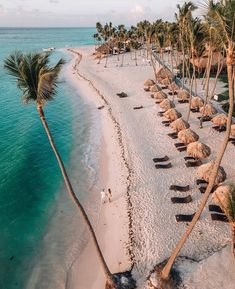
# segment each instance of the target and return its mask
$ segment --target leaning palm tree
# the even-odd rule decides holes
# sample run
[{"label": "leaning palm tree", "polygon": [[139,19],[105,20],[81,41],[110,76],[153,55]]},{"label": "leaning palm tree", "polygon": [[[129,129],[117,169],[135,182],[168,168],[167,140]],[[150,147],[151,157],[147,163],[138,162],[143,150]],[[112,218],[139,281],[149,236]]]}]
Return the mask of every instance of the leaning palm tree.
[{"label": "leaning palm tree", "polygon": [[173,252],[162,271],[161,277],[164,281],[168,281],[170,272],[174,262],[200,217],[209,197],[214,185],[220,165],[226,149],[229,139],[231,128],[233,111],[234,103],[234,96],[235,86],[233,81],[235,74],[235,5],[235,0],[220,0],[219,2],[215,2],[212,0],[207,1],[207,15],[213,24],[216,30],[222,35],[223,43],[224,47],[226,51],[226,56],[227,70],[229,90],[229,109],[227,121],[227,125],[225,134],[223,142],[220,148],[217,153],[216,159],[210,176],[209,183],[206,190],[199,207],[193,219],[182,237]]},{"label": "leaning palm tree", "polygon": [[97,240],[94,230],[84,209],[77,197],[70,181],[63,162],[57,149],[45,117],[43,109],[44,104],[48,101],[53,100],[56,93],[56,88],[58,80],[58,75],[64,62],[61,58],[55,66],[49,66],[49,54],[42,54],[38,53],[24,54],[20,52],[15,52],[5,59],[4,66],[10,75],[16,78],[18,87],[23,93],[23,100],[26,104],[31,101],[35,102],[39,115],[40,119],[45,130],[49,141],[58,162],[65,184],[67,191],[80,212],[87,226],[90,233],[103,268],[107,279],[108,288],[119,288],[116,284],[114,276],[111,273],[107,265]]}]

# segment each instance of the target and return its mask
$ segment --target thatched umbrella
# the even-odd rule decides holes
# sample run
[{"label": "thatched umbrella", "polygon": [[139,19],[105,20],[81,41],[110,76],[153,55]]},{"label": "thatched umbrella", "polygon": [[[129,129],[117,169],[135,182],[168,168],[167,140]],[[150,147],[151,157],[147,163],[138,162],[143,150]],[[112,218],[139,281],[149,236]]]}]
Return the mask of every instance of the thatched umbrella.
[{"label": "thatched umbrella", "polygon": [[148,79],[144,81],[144,86],[145,86],[149,87],[154,85],[155,83],[155,81],[151,79]]},{"label": "thatched umbrella", "polygon": [[217,113],[217,111],[212,104],[209,103],[204,106],[200,108],[200,111],[203,116],[209,116],[213,115]]},{"label": "thatched umbrella", "polygon": [[229,223],[231,227],[232,238],[231,239],[231,248],[232,254],[235,258],[235,184],[233,183],[227,183],[229,184],[224,184],[218,187],[214,192],[212,196],[212,200],[218,205],[219,205],[224,212],[228,219]]},{"label": "thatched umbrella", "polygon": [[174,103],[170,100],[168,99],[163,100],[160,104],[160,107],[165,110],[167,110],[171,108],[174,108],[175,107]]},{"label": "thatched umbrella", "polygon": [[189,93],[185,90],[183,89],[179,89],[181,90],[178,90],[178,92],[177,96],[179,100],[188,100],[190,96],[189,97]]},{"label": "thatched umbrella", "polygon": [[162,91],[158,91],[160,92],[156,92],[153,94],[153,98],[157,100],[156,101],[157,103],[161,102],[165,99],[167,99],[167,95]]},{"label": "thatched umbrella", "polygon": [[150,92],[157,92],[161,91],[161,88],[156,84],[154,84],[154,85],[150,87]]},{"label": "thatched umbrella", "polygon": [[159,79],[160,78],[171,78],[173,77],[173,73],[167,69],[163,67],[156,73],[156,77]]},{"label": "thatched umbrella", "polygon": [[177,91],[178,89],[179,91],[179,86],[174,82],[173,82],[169,84],[168,89],[172,91],[173,92]]},{"label": "thatched umbrella", "polygon": [[227,122],[227,116],[223,113],[216,115],[212,120],[212,121],[214,124],[223,127],[221,126],[226,126]]},{"label": "thatched umbrella", "polygon": [[203,99],[201,97],[197,96],[195,97],[193,97],[191,101],[191,109],[197,109],[202,107],[204,103]]},{"label": "thatched umbrella", "polygon": [[161,78],[159,82],[163,85],[166,86],[170,85],[171,81],[171,79],[167,78],[162,78],[162,80]]},{"label": "thatched umbrella", "polygon": [[[208,182],[210,178],[214,164],[214,162],[211,162],[204,164],[199,167],[197,171],[197,176],[202,179]],[[215,180],[215,184],[218,184],[224,182],[226,178],[226,173],[224,169],[220,165],[217,176]]]},{"label": "thatched umbrella", "polygon": [[184,144],[188,144],[194,142],[196,142],[199,138],[199,137],[194,131],[189,128],[187,129],[181,130],[178,134],[178,139],[184,143]]},{"label": "thatched umbrella", "polygon": [[232,125],[231,126],[231,134],[230,132],[231,137],[235,137],[235,124],[234,124]]},{"label": "thatched umbrella", "polygon": [[174,121],[182,116],[181,113],[179,113],[176,109],[172,108],[170,109],[169,109],[163,114],[165,118],[169,119],[170,121]]},{"label": "thatched umbrella", "polygon": [[192,157],[200,159],[208,158],[210,156],[211,152],[211,151],[210,147],[202,143],[198,142],[191,142],[187,147],[187,154]]},{"label": "thatched umbrella", "polygon": [[183,118],[179,118],[177,119],[170,124],[170,126],[174,131],[178,132],[182,130],[186,129],[190,127],[189,123],[182,119]]}]

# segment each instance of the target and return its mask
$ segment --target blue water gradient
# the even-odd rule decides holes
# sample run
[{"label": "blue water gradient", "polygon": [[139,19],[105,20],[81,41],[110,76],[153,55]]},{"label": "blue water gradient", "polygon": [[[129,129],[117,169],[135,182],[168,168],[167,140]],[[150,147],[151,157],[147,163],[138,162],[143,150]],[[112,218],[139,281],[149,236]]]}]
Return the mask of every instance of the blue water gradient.
[{"label": "blue water gradient", "polygon": [[[31,256],[37,253],[46,225],[50,220],[53,204],[57,197],[62,181],[61,175],[56,160],[48,142],[47,137],[42,126],[34,104],[23,105],[21,101],[21,93],[16,87],[15,81],[3,70],[3,59],[15,50],[21,50],[25,52],[34,51],[40,51],[44,48],[51,47],[62,48],[70,46],[80,46],[94,44],[91,36],[95,30],[91,28],[32,29],[12,29],[0,28],[0,289],[24,288],[31,270],[29,262]],[[81,109],[81,114],[75,114],[81,125],[78,134],[81,138],[81,144],[86,135],[86,128],[89,124],[86,106],[63,78],[59,85],[56,99],[45,107],[46,116],[51,130],[61,155],[66,164],[69,162],[71,150],[73,149],[74,109]],[[69,56],[56,51],[52,56],[52,62],[63,56],[69,62]],[[76,101],[76,105],[71,100],[71,95]]]}]

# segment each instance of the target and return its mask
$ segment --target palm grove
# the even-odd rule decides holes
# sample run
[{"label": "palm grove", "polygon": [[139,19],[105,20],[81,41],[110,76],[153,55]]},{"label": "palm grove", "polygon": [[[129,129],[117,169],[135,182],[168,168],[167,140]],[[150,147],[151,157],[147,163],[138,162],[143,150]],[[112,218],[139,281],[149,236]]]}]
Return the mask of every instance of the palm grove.
[{"label": "palm grove", "polygon": [[[198,82],[203,82],[205,90],[205,95],[202,109],[209,105],[214,95],[215,88],[221,73],[225,74],[228,85],[228,101],[225,107],[228,113],[226,120],[227,124],[223,142],[214,161],[207,188],[199,208],[192,221],[165,265],[161,270],[160,278],[162,287],[167,286],[172,266],[181,249],[197,222],[206,204],[213,187],[230,137],[234,104],[235,50],[234,52],[235,38],[235,0],[222,0],[218,1],[206,1],[203,8],[205,12],[203,18],[193,17],[193,13],[197,8],[193,2],[185,2],[182,6],[178,5],[175,15],[175,22],[156,20],[153,24],[146,20],[138,23],[128,29],[123,25],[114,27],[111,22],[104,25],[97,23],[96,27],[97,31],[93,36],[97,45],[96,51],[99,64],[104,57],[107,68],[109,56],[115,52],[120,65],[124,67],[126,51],[134,52],[135,65],[138,65],[137,58],[137,53],[145,55],[152,65],[155,77],[157,78],[153,53],[154,47],[160,61],[164,64],[164,51],[168,51],[167,61],[172,72],[177,68],[177,73],[181,80],[183,90],[188,83],[189,104],[187,121],[190,121],[191,104],[197,94]],[[18,52],[10,55],[5,61],[5,68],[9,74],[15,77],[19,88],[23,93],[24,102],[34,101],[36,105],[41,121],[58,162],[68,192],[81,214],[90,232],[107,279],[106,288],[134,288],[136,282],[122,283],[120,275],[111,273],[106,263],[93,229],[86,212],[76,196],[62,160],[58,152],[43,111],[43,107],[46,102],[53,99],[56,93],[56,87],[59,73],[64,62],[62,58],[55,66],[49,66],[49,55],[36,53],[28,54]],[[222,185],[214,197],[226,213],[231,225],[232,239],[232,252],[234,255],[235,227],[235,186],[232,184]],[[203,117],[203,113],[200,121],[202,128]],[[211,82],[211,74],[215,76]]]}]

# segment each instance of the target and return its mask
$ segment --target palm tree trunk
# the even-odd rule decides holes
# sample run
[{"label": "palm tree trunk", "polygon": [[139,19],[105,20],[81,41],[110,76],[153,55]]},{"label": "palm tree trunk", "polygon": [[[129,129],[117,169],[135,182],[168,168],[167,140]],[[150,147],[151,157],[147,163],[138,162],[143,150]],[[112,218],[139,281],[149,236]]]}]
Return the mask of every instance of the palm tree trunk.
[{"label": "palm tree trunk", "polygon": [[189,120],[191,109],[192,93],[193,81],[195,77],[195,73],[196,75],[195,70],[194,59],[194,55],[192,52],[193,67],[193,73],[190,83],[190,93],[189,104],[188,111],[186,119],[187,123]]},{"label": "palm tree trunk", "polygon": [[218,152],[211,174],[208,186],[197,211],[193,219],[180,240],[162,271],[162,279],[168,279],[170,271],[177,256],[181,250],[192,231],[197,222],[200,217],[209,197],[214,185],[214,184],[218,171],[220,165],[226,149],[230,135],[232,121],[232,117],[234,104],[234,100],[233,73],[234,73],[232,63],[233,65],[233,47],[231,42],[228,50],[227,63],[228,82],[229,86],[229,109],[227,121],[227,126],[223,142]]},{"label": "palm tree trunk", "polygon": [[124,56],[125,52],[123,52],[122,55],[122,60],[121,67],[123,67],[124,63]]},{"label": "palm tree trunk", "polygon": [[232,236],[231,241],[231,252],[233,257],[235,258],[235,223],[231,223],[231,232]]},{"label": "palm tree trunk", "polygon": [[214,83],[214,85],[211,92],[210,98],[212,99],[214,95],[218,80],[218,78],[222,70],[223,66],[223,64],[221,59],[221,55],[220,53],[219,62],[218,60],[217,70],[216,77]]},{"label": "palm tree trunk", "polygon": [[53,150],[60,168],[65,184],[67,191],[75,204],[79,210],[82,216],[82,217],[86,224],[90,233],[96,249],[99,258],[105,273],[106,277],[108,281],[113,287],[114,288],[116,288],[116,286],[112,275],[107,265],[102,253],[95,234],[94,230],[84,209],[73,190],[73,189],[66,171],[65,167],[56,147],[51,133],[45,118],[42,106],[38,104],[37,108],[40,118],[45,130],[51,146]]}]

